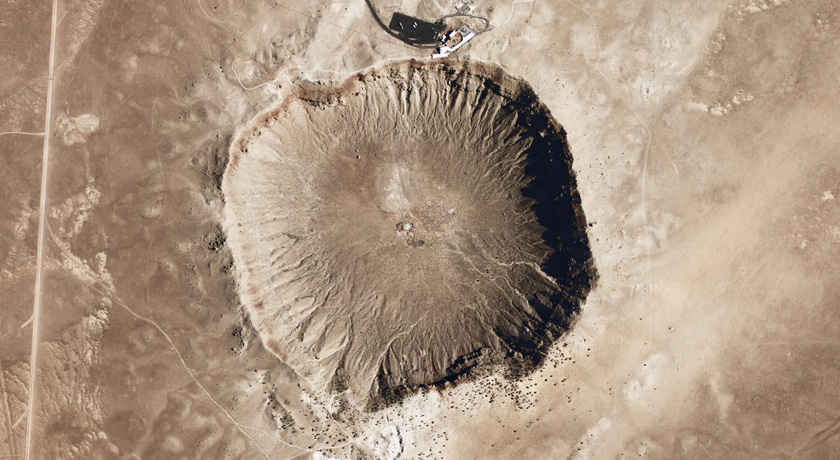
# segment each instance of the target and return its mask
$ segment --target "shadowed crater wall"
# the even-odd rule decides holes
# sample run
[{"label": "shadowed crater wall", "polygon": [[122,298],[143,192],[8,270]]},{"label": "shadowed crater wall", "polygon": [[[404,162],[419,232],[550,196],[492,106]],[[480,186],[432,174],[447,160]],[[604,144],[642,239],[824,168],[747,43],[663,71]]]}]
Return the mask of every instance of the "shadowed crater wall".
[{"label": "shadowed crater wall", "polygon": [[321,392],[343,392],[352,403],[374,409],[413,390],[456,380],[474,370],[504,365],[527,371],[540,364],[549,346],[569,328],[596,278],[565,133],[525,81],[510,76],[497,66],[476,62],[407,60],[385,64],[336,83],[305,82],[292,86],[277,104],[248,123],[232,142],[230,161],[223,179],[226,227],[239,278],[241,296],[266,347]]}]

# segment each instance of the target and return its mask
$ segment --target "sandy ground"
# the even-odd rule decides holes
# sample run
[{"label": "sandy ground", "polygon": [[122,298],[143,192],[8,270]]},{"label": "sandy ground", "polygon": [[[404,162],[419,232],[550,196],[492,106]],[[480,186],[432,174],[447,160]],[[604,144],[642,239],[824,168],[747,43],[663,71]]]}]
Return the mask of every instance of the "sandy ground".
[{"label": "sandy ground", "polygon": [[[459,52],[463,58],[492,61],[528,81],[568,133],[599,278],[571,335],[558,343],[545,367],[520,383],[494,377],[415,397],[387,411],[336,418],[335,401],[313,399],[294,374],[261,346],[241,306],[221,222],[224,206],[219,184],[232,134],[297,78],[339,78],[389,59],[427,56],[381,31],[363,2],[130,2],[70,0],[57,2],[56,45],[50,47],[51,6],[8,1],[0,11],[0,60],[7,70],[0,80],[0,188],[0,295],[0,458],[443,458],[603,459],[620,457],[807,459],[840,458],[840,365],[840,278],[833,263],[840,254],[840,142],[837,74],[840,69],[840,5],[835,1],[526,2],[469,3],[493,27]],[[376,2],[379,9],[435,17],[455,11],[453,2]],[[50,55],[54,63],[45,208],[39,206]],[[41,272],[38,331],[32,344],[35,273]],[[37,263],[39,218],[45,218],[41,265]]]}]

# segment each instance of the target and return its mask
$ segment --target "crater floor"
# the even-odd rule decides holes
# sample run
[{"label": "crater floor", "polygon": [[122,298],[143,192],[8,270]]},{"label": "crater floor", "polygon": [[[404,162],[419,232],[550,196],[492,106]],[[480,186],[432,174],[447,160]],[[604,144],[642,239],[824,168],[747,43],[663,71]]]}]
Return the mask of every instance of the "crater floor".
[{"label": "crater floor", "polygon": [[403,60],[370,69],[336,83],[304,82],[288,87],[275,106],[249,121],[235,137],[222,187],[226,198],[226,229],[239,279],[241,296],[266,347],[320,391],[345,393],[352,402],[373,409],[394,402],[411,390],[452,381],[483,367],[506,365],[524,373],[540,363],[548,347],[569,328],[596,277],[565,133],[525,81],[511,77],[497,66],[470,61],[426,62]]}]

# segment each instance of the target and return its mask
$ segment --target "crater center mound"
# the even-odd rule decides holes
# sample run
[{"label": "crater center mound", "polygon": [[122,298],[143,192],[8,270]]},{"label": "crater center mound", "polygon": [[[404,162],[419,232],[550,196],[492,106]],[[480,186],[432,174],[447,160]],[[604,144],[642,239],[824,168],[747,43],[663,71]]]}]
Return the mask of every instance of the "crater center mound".
[{"label": "crater center mound", "polygon": [[456,380],[477,369],[507,364],[526,371],[541,363],[549,346],[568,329],[596,278],[565,133],[527,83],[488,63],[405,60],[367,70],[338,83],[305,82],[292,86],[275,106],[251,120],[235,137],[223,182],[226,227],[244,303],[265,346],[320,392],[344,392],[352,402],[374,409],[416,389]]}]

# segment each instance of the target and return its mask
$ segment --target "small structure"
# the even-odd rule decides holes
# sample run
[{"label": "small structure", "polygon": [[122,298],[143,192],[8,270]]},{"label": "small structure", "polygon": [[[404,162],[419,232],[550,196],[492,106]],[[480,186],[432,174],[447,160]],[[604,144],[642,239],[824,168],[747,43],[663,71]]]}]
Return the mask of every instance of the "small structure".
[{"label": "small structure", "polygon": [[454,30],[443,36],[442,40],[442,46],[438,47],[432,57],[433,58],[443,58],[447,57],[452,53],[456,51],[473,38],[474,38],[476,34],[474,30],[465,24],[458,29]]},{"label": "small structure", "polygon": [[401,39],[407,43],[415,45],[430,44],[438,43],[440,35],[445,31],[445,26],[441,23],[432,23],[396,12],[394,12],[389,27]]}]

